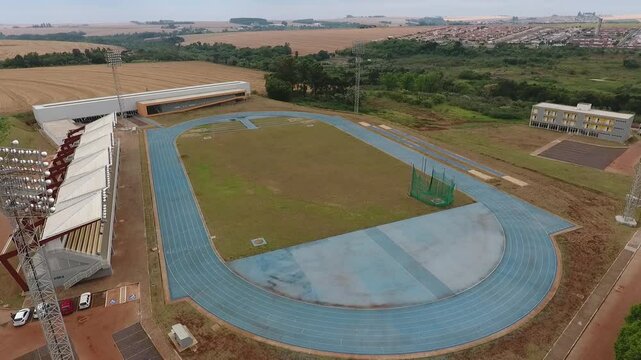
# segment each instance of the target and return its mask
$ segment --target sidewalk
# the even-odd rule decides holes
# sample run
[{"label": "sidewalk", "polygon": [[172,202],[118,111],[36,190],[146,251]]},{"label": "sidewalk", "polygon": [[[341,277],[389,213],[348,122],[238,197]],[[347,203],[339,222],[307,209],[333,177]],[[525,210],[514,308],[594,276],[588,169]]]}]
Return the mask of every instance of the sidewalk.
[{"label": "sidewalk", "polygon": [[620,330],[624,323],[624,319],[628,314],[631,307],[636,304],[641,303],[641,284],[638,280],[641,276],[641,253],[637,252],[609,295],[575,346],[569,354],[568,359],[590,359],[601,360],[614,359],[614,346]]},{"label": "sidewalk", "polygon": [[[621,326],[630,306],[624,304],[641,302],[641,284],[634,284],[634,280],[641,274],[641,255],[635,256],[638,249],[641,244],[641,232],[637,231],[619,255],[561,335],[546,356],[545,359],[551,360],[574,359],[608,359],[614,357],[613,346]],[[628,291],[623,292],[630,283]]]}]

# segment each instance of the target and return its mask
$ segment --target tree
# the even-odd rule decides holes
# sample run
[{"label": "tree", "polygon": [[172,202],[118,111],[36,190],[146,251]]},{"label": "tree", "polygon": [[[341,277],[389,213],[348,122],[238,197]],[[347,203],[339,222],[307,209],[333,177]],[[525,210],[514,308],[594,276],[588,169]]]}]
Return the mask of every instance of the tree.
[{"label": "tree", "polygon": [[292,96],[292,85],[285,81],[280,79],[273,74],[266,76],[266,81],[265,85],[268,97],[272,99],[283,101],[290,101]]},{"label": "tree", "polygon": [[624,325],[615,344],[615,352],[617,360],[633,360],[641,358],[641,303],[632,307],[629,315],[626,317]]},{"label": "tree", "polygon": [[399,83],[398,76],[394,73],[384,73],[380,78],[381,83],[385,88],[387,90],[394,90],[398,88],[399,87]]}]

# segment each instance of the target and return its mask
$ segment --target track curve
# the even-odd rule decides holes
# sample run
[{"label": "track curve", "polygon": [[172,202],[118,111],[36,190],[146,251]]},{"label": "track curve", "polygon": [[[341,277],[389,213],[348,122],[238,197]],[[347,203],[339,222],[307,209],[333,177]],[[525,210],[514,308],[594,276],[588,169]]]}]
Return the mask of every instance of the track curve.
[{"label": "track curve", "polygon": [[196,126],[255,116],[308,118],[329,124],[408,164],[421,163],[422,155],[342,118],[310,113],[271,111],[229,114],[191,121],[166,128],[148,130],[148,146],[158,220],[160,224],[167,279],[172,299],[188,297],[219,318],[243,330],[264,338],[289,345],[325,352],[361,355],[389,355],[422,353],[441,350],[480,340],[510,327],[529,314],[544,300],[554,283],[557,273],[557,255],[550,235],[575,226],[558,217],[502,192],[465,174],[457,172],[445,165],[437,165],[455,178],[459,189],[485,205],[494,213],[504,230],[507,244],[503,258],[496,270],[484,281],[471,289],[455,296],[438,302],[395,309],[366,310],[334,308],[300,302],[273,294],[250,284],[232,272],[214,251],[174,143],[180,134]]}]

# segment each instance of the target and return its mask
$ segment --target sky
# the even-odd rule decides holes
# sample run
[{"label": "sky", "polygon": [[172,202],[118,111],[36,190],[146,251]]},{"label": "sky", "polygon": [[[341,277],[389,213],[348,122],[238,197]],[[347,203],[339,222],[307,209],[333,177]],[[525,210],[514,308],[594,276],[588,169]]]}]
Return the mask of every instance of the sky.
[{"label": "sky", "polygon": [[641,0],[631,0],[600,1],[592,0],[539,0],[535,1],[519,0],[261,0],[107,0],[0,0],[0,24],[63,23],[87,23],[141,21],[162,19],[185,20],[227,20],[232,17],[259,17],[271,19],[286,20],[301,18],[313,18],[320,19],[339,18],[349,14],[354,15],[376,15],[421,17],[426,16],[470,16],[493,15],[540,16],[556,14],[561,15],[573,15],[580,11],[595,11],[602,15],[641,13]]}]

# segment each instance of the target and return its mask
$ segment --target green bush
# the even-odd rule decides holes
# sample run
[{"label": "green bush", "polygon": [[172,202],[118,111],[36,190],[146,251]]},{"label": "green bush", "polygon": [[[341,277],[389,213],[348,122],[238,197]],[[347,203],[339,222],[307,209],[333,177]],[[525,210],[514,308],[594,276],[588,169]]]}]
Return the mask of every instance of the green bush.
[{"label": "green bush", "polygon": [[628,69],[637,69],[641,67],[641,63],[638,60],[634,59],[625,59],[623,62],[624,67]]},{"label": "green bush", "polygon": [[283,101],[290,101],[292,96],[292,88],[291,84],[278,78],[274,76],[268,75],[266,78],[266,82],[265,84],[268,97],[272,99]]},{"label": "green bush", "polygon": [[615,344],[615,354],[617,360],[632,360],[641,359],[641,303],[632,307],[629,315],[626,317],[624,325]]}]

